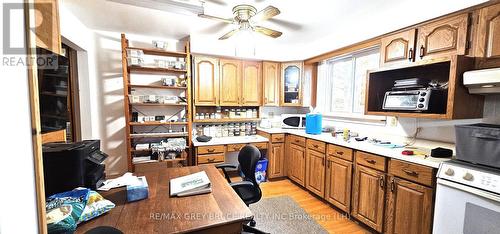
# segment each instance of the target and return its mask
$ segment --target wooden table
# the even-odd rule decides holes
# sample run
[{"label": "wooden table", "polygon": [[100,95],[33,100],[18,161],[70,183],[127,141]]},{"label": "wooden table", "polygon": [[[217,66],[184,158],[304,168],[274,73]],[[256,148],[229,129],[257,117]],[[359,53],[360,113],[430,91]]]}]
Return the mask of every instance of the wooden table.
[{"label": "wooden table", "polygon": [[[101,193],[106,198],[115,203],[116,207],[107,214],[79,225],[76,233],[83,233],[92,228],[99,226],[112,226],[126,233],[241,233],[242,224],[252,219],[252,213],[230,186],[218,170],[213,165],[201,165],[201,166],[165,169],[153,172],[137,173],[138,176],[145,175],[149,186],[149,198],[144,200],[130,203],[126,203],[126,192],[124,188],[116,189]],[[194,173],[205,170],[212,184],[212,193],[186,197],[169,197],[169,183],[170,179]]]}]

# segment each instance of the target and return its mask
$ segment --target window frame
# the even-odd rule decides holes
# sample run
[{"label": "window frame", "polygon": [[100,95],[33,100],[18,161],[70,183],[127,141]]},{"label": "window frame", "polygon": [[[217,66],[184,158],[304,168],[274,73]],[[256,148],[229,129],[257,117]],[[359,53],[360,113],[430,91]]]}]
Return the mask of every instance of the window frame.
[{"label": "window frame", "polygon": [[[332,111],[334,106],[333,97],[329,107],[330,111],[322,113],[325,118],[340,121],[354,123],[372,124],[379,125],[385,125],[388,116],[382,116],[366,115],[364,114],[365,106],[363,106],[363,111],[359,113],[360,112],[355,112],[355,103],[356,75],[356,59],[364,55],[368,55],[372,52],[378,52],[380,56],[380,45],[375,45],[368,47],[364,48],[330,58],[326,59],[321,62],[326,63],[333,63],[336,61],[342,61],[347,59],[351,59],[351,83],[352,89],[350,94],[351,98],[350,111],[346,112],[336,111]],[[330,88],[333,92],[333,80]],[[379,65],[380,67],[380,60],[378,60]]]}]

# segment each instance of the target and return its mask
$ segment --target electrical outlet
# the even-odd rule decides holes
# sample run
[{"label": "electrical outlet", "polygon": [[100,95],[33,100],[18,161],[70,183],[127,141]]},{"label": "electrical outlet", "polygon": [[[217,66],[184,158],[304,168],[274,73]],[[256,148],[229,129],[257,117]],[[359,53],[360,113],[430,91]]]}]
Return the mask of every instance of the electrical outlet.
[{"label": "electrical outlet", "polygon": [[389,126],[392,127],[397,127],[398,123],[398,118],[396,117],[388,117],[389,119]]}]

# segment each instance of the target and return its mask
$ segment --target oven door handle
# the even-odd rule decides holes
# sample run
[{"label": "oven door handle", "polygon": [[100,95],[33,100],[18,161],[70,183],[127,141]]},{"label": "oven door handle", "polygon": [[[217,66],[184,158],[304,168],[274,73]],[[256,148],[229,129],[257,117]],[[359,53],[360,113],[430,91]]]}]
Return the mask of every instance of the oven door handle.
[{"label": "oven door handle", "polygon": [[438,185],[442,185],[457,189],[463,191],[491,200],[498,202],[500,202],[500,196],[496,194],[486,191],[478,189],[468,186],[449,181],[441,179],[437,180]]}]

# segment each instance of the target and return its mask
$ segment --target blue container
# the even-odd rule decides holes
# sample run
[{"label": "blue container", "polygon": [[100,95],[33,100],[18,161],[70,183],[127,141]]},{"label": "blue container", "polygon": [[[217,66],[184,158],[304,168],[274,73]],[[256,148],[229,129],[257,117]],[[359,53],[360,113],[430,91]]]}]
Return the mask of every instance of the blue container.
[{"label": "blue container", "polygon": [[268,159],[264,159],[266,158],[263,159],[258,161],[256,168],[255,175],[257,183],[265,182],[266,180],[266,174],[268,162]]},{"label": "blue container", "polygon": [[310,114],[306,114],[306,133],[308,134],[312,134],[316,135],[321,134],[322,130],[322,115],[320,114],[314,114],[308,113]]},{"label": "blue container", "polygon": [[127,185],[126,189],[127,193],[127,201],[130,202],[136,201],[148,198],[149,191],[147,181],[145,176],[140,176],[142,177],[138,177],[139,181],[139,183],[132,185]]}]

